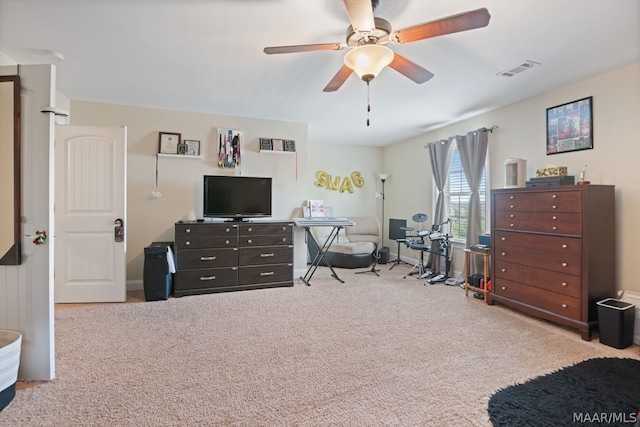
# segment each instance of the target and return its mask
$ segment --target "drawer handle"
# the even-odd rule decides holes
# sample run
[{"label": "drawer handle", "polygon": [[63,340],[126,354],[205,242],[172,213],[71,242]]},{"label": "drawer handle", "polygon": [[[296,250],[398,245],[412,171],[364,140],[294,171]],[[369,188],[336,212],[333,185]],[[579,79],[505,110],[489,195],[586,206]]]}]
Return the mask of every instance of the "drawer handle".
[{"label": "drawer handle", "polygon": [[557,217],[555,216],[552,217],[553,220],[557,220]]},{"label": "drawer handle", "polygon": [[516,216],[514,214],[510,214],[510,218],[514,218]]},{"label": "drawer handle", "polygon": [[553,230],[557,230],[557,226],[553,226],[552,229]]},{"label": "drawer handle", "polygon": [[564,249],[566,249],[568,246],[569,245],[563,244],[562,247]]},{"label": "drawer handle", "polygon": [[562,308],[567,308],[568,307],[567,304],[562,304]]},{"label": "drawer handle", "polygon": [[503,273],[507,271],[505,270],[507,269],[503,268],[501,270]]},{"label": "drawer handle", "polygon": [[204,276],[199,278],[201,279],[199,280],[204,281],[208,281],[215,280],[216,276]]},{"label": "drawer handle", "polygon": [[286,238],[283,237],[282,240],[284,242],[286,242]]},{"label": "drawer handle", "polygon": [[514,207],[514,205],[510,205],[510,209],[513,209]]},{"label": "drawer handle", "polygon": [[185,230],[186,233],[190,233],[191,232],[191,228],[190,230],[189,228]]},{"label": "drawer handle", "polygon": [[227,234],[230,230],[228,227],[226,230]]},{"label": "drawer handle", "polygon": [[282,229],[284,231],[288,228],[285,226],[283,226]]},{"label": "drawer handle", "polygon": [[506,237],[502,237],[501,239],[502,241],[506,241]]},{"label": "drawer handle", "polygon": [[553,204],[552,209],[557,209],[557,207],[558,206],[554,205]]},{"label": "drawer handle", "polygon": [[251,244],[252,243],[252,239],[248,239],[247,242],[247,243]]},{"label": "drawer handle", "polygon": [[272,257],[276,255],[273,253],[263,253],[259,256],[264,257]]},{"label": "drawer handle", "polygon": [[252,230],[251,226],[250,228],[249,226],[248,231],[251,232]]},{"label": "drawer handle", "polygon": [[186,241],[185,244],[187,246],[189,246],[191,244],[190,241]]},{"label": "drawer handle", "polygon": [[501,253],[502,256],[506,256],[506,253],[504,252]]},{"label": "drawer handle", "polygon": [[216,256],[210,256],[204,257],[204,256],[199,259],[202,261],[211,261],[216,259]]},{"label": "drawer handle", "polygon": [[501,290],[505,291],[503,290],[506,290],[506,288],[507,287],[503,286],[502,285]]},{"label": "drawer handle", "polygon": [[510,199],[514,199],[514,196],[512,195],[511,194]]},{"label": "drawer handle", "polygon": [[563,267],[567,267],[568,264],[565,262],[563,262],[562,265]]},{"label": "drawer handle", "polygon": [[561,286],[565,287],[569,285],[565,282],[562,282]]},{"label": "drawer handle", "polygon": [[264,272],[260,273],[260,276],[269,276],[274,275],[274,272],[270,271],[272,272]]},{"label": "drawer handle", "polygon": [[230,242],[229,240],[226,240],[225,243],[226,244],[228,245]]},{"label": "drawer handle", "polygon": [[554,194],[553,193],[552,198],[556,199],[554,198],[557,198],[557,196],[558,195]]},{"label": "drawer handle", "polygon": [[514,227],[514,224],[512,223],[511,222],[510,227]]}]

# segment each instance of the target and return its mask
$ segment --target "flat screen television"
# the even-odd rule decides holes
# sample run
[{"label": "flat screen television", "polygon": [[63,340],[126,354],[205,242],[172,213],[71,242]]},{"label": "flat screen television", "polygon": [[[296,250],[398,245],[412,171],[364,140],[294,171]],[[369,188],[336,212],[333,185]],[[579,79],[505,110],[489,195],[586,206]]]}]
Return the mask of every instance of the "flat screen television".
[{"label": "flat screen television", "polygon": [[268,177],[218,176],[205,174],[204,179],[203,216],[213,218],[225,218],[237,221],[241,221],[247,218],[268,217],[272,216],[272,178]]}]

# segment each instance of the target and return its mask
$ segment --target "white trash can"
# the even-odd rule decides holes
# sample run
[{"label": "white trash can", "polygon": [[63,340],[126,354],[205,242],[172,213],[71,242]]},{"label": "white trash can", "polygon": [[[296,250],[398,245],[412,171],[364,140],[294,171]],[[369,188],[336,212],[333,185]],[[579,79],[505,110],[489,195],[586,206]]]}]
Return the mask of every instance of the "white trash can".
[{"label": "white trash can", "polygon": [[15,389],[20,361],[21,345],[22,335],[18,332],[6,330],[0,330],[0,411],[6,407],[11,402],[15,396]]}]

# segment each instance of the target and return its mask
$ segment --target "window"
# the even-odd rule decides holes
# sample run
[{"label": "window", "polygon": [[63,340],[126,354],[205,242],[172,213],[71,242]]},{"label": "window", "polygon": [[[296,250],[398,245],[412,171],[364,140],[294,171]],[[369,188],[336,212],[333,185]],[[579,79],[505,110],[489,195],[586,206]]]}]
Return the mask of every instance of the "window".
[{"label": "window", "polygon": [[[454,145],[450,166],[448,180],[444,190],[445,196],[445,211],[447,216],[452,222],[450,226],[450,233],[453,239],[466,240],[468,217],[468,208],[471,192],[466,180],[457,146]],[[487,165],[485,165],[485,169],[479,190],[480,201],[481,205],[481,227],[483,232],[487,232]]]}]

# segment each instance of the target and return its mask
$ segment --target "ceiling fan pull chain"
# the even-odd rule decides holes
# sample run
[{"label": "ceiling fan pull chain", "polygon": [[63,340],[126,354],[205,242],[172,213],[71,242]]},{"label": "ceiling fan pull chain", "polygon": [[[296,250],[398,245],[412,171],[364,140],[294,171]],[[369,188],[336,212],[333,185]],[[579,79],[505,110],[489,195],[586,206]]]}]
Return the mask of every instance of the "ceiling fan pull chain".
[{"label": "ceiling fan pull chain", "polygon": [[370,88],[369,81],[367,81],[367,118],[366,125],[369,126],[370,124],[369,114],[371,109],[370,104]]}]

